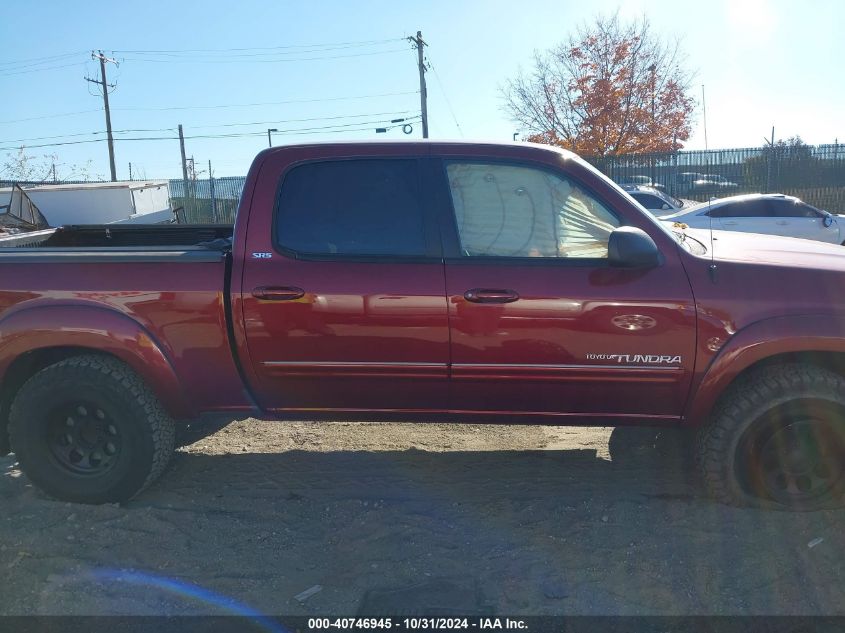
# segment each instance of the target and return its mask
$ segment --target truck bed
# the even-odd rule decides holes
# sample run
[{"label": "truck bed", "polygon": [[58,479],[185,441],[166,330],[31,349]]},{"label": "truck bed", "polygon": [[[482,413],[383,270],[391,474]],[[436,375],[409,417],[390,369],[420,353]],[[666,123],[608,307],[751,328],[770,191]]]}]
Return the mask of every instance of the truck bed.
[{"label": "truck bed", "polygon": [[0,238],[0,262],[70,260],[76,261],[104,259],[108,260],[135,261],[189,260],[194,261],[218,260],[231,244],[233,229],[232,225],[76,225],[18,234]]}]

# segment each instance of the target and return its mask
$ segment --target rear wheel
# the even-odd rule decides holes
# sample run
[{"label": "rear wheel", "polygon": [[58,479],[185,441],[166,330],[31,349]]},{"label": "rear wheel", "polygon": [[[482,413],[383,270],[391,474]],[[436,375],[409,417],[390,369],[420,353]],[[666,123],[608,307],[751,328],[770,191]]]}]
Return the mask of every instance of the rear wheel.
[{"label": "rear wheel", "polygon": [[38,372],[23,385],[12,404],[10,422],[12,446],[23,470],[36,485],[52,496],[62,500],[89,503],[121,502],[132,498],[156,479],[165,468],[174,450],[174,424],[154,395],[137,374],[120,361],[109,357],[87,355],[67,359]]},{"label": "rear wheel", "polygon": [[810,510],[842,505],[845,486],[845,380],[838,375],[818,367],[790,364],[763,369],[744,379],[726,394],[709,423],[699,433],[698,460],[706,485],[713,496],[727,503]]}]

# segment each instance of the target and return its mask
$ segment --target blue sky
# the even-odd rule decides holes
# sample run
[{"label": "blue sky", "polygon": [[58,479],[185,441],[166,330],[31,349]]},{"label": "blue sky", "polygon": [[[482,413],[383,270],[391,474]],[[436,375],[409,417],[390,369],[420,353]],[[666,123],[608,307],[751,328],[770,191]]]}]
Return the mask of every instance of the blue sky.
[{"label": "blue sky", "polygon": [[[710,148],[758,146],[774,124],[778,139],[800,134],[809,143],[845,142],[845,83],[843,79],[845,4],[838,0],[714,0],[696,3],[656,0],[543,1],[464,0],[415,2],[241,1],[110,3],[9,0],[0,27],[4,53],[0,65],[0,148],[103,138],[102,98],[90,95],[84,76],[98,77],[98,64],[90,60],[90,49],[103,49],[121,62],[107,69],[117,86],[111,97],[113,129],[146,131],[119,133],[117,137],[172,137],[179,122],[185,127],[187,151],[203,168],[210,159],[216,176],[244,175],[254,154],[267,146],[266,128],[301,132],[274,135],[274,144],[329,139],[403,138],[400,129],[376,136],[377,121],[419,114],[417,55],[402,38],[421,30],[430,47],[426,52],[435,72],[428,73],[430,137],[509,140],[518,129],[503,110],[498,88],[531,60],[533,50],[553,47],[580,23],[598,13],[619,10],[623,17],[648,16],[658,35],[679,38],[695,73],[694,94],[699,103],[704,83]],[[127,177],[129,161],[136,176],[173,177],[181,174],[178,140],[116,141],[117,177]],[[31,148],[32,155],[58,154],[59,173],[90,160],[92,176],[109,174],[105,142]],[[704,148],[700,106],[688,148]],[[254,131],[255,137],[191,138],[196,136]],[[190,54],[134,52],[188,50],[198,49]],[[222,54],[201,49],[249,49]],[[305,129],[339,125],[331,132]],[[379,41],[366,46],[340,44]],[[418,123],[409,139],[421,135]],[[0,150],[1,166],[8,151]]]}]

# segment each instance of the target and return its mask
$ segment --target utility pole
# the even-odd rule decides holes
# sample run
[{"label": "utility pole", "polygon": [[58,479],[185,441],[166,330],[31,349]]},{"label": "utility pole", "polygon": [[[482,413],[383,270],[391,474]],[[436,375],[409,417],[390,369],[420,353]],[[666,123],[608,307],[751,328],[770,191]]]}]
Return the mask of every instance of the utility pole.
[{"label": "utility pole", "polygon": [[132,175],[132,164],[133,163],[129,162],[129,180],[131,181],[133,180]]},{"label": "utility pole", "polygon": [[420,88],[421,113],[423,138],[429,138],[428,127],[427,98],[427,91],[425,77],[426,69],[424,59],[424,48],[426,44],[422,38],[421,31],[417,31],[416,37],[407,38],[415,45],[418,55],[418,64]]},{"label": "utility pole", "polygon": [[274,128],[271,128],[267,130],[268,140],[268,146],[272,148],[272,140],[271,133],[274,132],[278,132],[278,129]]},{"label": "utility pole", "polygon": [[116,172],[114,152],[114,145],[110,115],[109,98],[108,99],[109,88],[115,88],[115,84],[107,84],[105,64],[108,62],[117,65],[117,61],[106,57],[101,49],[98,53],[91,52],[92,59],[96,59],[100,61],[101,79],[97,80],[85,77],[86,82],[100,84],[104,101],[104,105],[106,121],[108,149],[109,153],[111,181],[116,181]]},{"label": "utility pole", "polygon": [[767,158],[766,193],[770,192],[772,187],[772,178],[773,164],[776,159],[774,142],[775,144],[775,129],[773,125],[772,130],[771,141],[764,139],[764,142],[768,143],[769,147],[769,152]]},{"label": "utility pole", "polygon": [[705,150],[708,150],[709,148],[707,136],[706,108],[704,85],[703,83],[701,87],[702,91],[702,96],[703,118],[704,130]]},{"label": "utility pole", "polygon": [[217,216],[214,183],[211,161],[209,158],[208,165],[208,173],[210,193],[211,214],[212,222],[215,223],[217,222]]},{"label": "utility pole", "polygon": [[182,124],[178,124],[178,132],[180,144],[181,158],[182,165],[183,181],[187,182],[188,178],[187,169],[187,165],[185,147],[184,139],[183,128]]}]

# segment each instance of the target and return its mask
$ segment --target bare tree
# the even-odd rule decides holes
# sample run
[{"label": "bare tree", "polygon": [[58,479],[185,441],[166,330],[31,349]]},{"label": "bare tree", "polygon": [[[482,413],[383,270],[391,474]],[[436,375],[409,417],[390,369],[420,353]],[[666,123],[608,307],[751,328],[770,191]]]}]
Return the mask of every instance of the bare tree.
[{"label": "bare tree", "polygon": [[21,146],[15,154],[8,154],[0,172],[0,178],[9,181],[19,181],[42,182],[50,181],[61,182],[72,180],[90,180],[91,160],[82,165],[61,163],[57,154],[47,154],[37,157],[27,152],[25,147]]}]

